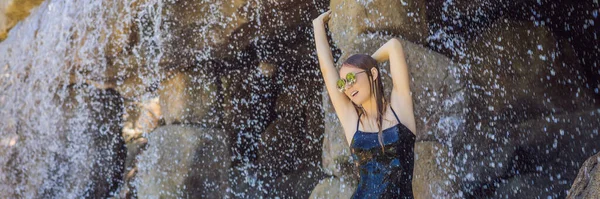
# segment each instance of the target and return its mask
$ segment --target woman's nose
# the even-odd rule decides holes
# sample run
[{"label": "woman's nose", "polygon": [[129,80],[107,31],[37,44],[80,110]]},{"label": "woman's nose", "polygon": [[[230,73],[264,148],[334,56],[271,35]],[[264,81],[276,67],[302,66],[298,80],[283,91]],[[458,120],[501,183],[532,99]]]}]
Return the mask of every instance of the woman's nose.
[{"label": "woman's nose", "polygon": [[353,84],[351,83],[346,83],[345,86],[346,90],[347,90],[353,86]]}]

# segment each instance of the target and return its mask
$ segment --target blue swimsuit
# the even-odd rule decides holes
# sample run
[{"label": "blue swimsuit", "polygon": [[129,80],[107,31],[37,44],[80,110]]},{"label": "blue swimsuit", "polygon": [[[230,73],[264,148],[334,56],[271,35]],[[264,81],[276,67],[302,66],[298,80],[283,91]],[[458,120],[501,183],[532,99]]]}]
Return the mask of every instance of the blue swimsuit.
[{"label": "blue swimsuit", "polygon": [[360,177],[358,186],[352,198],[413,198],[412,187],[412,178],[414,163],[414,151],[415,135],[405,126],[401,123],[393,109],[391,109],[399,123],[382,131],[384,147],[384,153],[378,140],[378,133],[372,133],[359,131],[357,123],[357,131],[352,138],[351,149],[353,158],[358,167]]}]

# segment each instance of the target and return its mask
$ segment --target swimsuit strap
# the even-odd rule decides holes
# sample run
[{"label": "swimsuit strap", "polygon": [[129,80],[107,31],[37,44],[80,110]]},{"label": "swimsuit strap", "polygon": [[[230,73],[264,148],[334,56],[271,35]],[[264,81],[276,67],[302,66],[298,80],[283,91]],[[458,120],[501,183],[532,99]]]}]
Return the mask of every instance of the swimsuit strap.
[{"label": "swimsuit strap", "polygon": [[391,106],[390,107],[390,108],[392,111],[395,117],[399,123],[401,123],[397,115]]},{"label": "swimsuit strap", "polygon": [[359,114],[356,127],[356,131],[359,131],[360,117],[362,116],[362,112],[361,114]]}]

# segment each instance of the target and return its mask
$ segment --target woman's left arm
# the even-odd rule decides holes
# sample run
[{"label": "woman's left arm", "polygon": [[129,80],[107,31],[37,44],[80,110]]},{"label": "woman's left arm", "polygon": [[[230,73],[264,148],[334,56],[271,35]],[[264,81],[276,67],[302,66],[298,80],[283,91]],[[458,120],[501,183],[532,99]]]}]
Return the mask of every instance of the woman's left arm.
[{"label": "woman's left arm", "polygon": [[410,129],[414,133],[416,133],[416,126],[413,109],[413,102],[410,93],[410,78],[407,64],[402,45],[396,38],[390,40],[377,50],[372,56],[373,58],[379,62],[383,62],[389,59],[391,76],[392,76],[393,88],[390,101],[391,105],[397,113],[402,123]]}]

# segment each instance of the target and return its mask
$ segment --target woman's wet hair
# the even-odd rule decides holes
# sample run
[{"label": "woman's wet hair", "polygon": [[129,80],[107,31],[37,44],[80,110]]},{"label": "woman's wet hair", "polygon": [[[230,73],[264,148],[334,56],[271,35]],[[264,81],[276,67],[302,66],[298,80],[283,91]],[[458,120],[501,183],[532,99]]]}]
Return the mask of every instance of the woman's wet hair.
[{"label": "woman's wet hair", "polygon": [[[369,85],[371,89],[371,93],[375,95],[376,102],[377,108],[377,117],[378,135],[378,139],[383,151],[383,147],[382,126],[383,116],[385,113],[386,101],[384,97],[383,86],[381,79],[381,73],[376,60],[369,55],[363,54],[354,54],[348,58],[344,61],[342,67],[344,66],[353,67],[365,70],[369,80]],[[364,113],[363,108],[355,104],[354,105],[355,108],[360,115]],[[378,78],[373,81],[373,76],[371,70],[373,68],[377,68],[377,76]],[[371,83],[374,82],[375,84]]]}]

